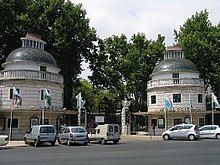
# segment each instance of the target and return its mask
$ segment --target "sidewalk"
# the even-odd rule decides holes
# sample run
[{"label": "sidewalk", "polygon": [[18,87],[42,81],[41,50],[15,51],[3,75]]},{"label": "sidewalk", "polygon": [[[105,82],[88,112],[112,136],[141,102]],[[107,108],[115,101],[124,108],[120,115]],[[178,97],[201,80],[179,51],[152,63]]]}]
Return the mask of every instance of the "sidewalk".
[{"label": "sidewalk", "polygon": [[138,140],[145,141],[158,140],[162,140],[162,137],[161,136],[157,136],[143,135],[121,135],[121,140],[125,141],[129,141]]},{"label": "sidewalk", "polygon": [[9,141],[9,142],[6,146],[2,146],[2,148],[8,148],[21,147],[26,147],[30,145],[25,144],[24,141],[20,140],[21,141]]},{"label": "sidewalk", "polygon": [[[124,141],[137,141],[135,140],[144,141],[149,141],[154,140],[154,141],[158,140],[162,140],[162,137],[161,136],[157,136],[141,135],[121,135],[121,140]],[[19,141],[9,141],[9,142],[6,146],[2,146],[2,148],[7,148],[22,147],[26,147],[30,145],[23,143],[25,142],[21,140]]]}]

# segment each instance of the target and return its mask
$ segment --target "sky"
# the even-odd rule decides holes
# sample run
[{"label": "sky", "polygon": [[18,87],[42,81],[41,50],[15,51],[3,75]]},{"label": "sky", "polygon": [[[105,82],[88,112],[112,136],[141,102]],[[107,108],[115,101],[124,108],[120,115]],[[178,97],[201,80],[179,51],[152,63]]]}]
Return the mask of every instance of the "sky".
[{"label": "sky", "polygon": [[[156,40],[158,33],[165,37],[165,45],[168,46],[173,45],[174,41],[174,29],[179,30],[179,27],[183,25],[186,21],[189,18],[196,13],[206,9],[209,13],[209,19],[214,26],[220,22],[220,0],[70,0],[75,4],[83,3],[82,4],[87,13],[87,16],[90,20],[90,26],[96,29],[97,33],[97,36],[103,39],[109,37],[113,35],[118,35],[125,34],[129,39],[134,34],[140,33],[144,33],[148,39]],[[82,65],[83,71],[80,77],[85,78],[92,73],[90,71],[88,68],[88,64],[83,63]]]}]

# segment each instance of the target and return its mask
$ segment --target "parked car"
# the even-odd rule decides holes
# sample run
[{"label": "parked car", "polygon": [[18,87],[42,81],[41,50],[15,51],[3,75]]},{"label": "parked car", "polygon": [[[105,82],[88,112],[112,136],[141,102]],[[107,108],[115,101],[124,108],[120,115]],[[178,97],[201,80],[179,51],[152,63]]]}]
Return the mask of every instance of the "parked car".
[{"label": "parked car", "polygon": [[83,127],[79,126],[67,126],[65,127],[64,127],[58,135],[58,141],[61,145],[63,143],[68,145],[68,146],[75,143],[76,144],[80,144],[87,145],[88,143],[88,134],[87,132]]},{"label": "parked car", "polygon": [[56,141],[56,131],[54,126],[52,125],[37,125],[33,126],[29,131],[28,130],[24,137],[25,144],[34,144],[35,148],[36,147],[41,144],[47,142],[51,143],[51,146],[54,146]]},{"label": "parked car", "polygon": [[108,141],[113,141],[114,144],[117,144],[119,142],[120,138],[120,132],[119,125],[117,124],[106,124],[102,125],[98,125],[95,129],[94,132],[90,133],[89,136],[89,141],[94,142],[99,142],[103,144],[104,144]]},{"label": "parked car", "polygon": [[177,139],[184,139],[195,140],[199,138],[200,136],[199,130],[197,126],[192,124],[178,124],[180,125],[176,125],[165,131],[162,135],[162,136],[164,140]]},{"label": "parked car", "polygon": [[217,125],[206,125],[202,126],[199,130],[200,130],[200,137],[203,138],[215,138],[220,139],[220,127]]},{"label": "parked car", "polygon": [[0,135],[0,146],[3,146],[8,144],[8,139],[9,141],[8,135]]}]

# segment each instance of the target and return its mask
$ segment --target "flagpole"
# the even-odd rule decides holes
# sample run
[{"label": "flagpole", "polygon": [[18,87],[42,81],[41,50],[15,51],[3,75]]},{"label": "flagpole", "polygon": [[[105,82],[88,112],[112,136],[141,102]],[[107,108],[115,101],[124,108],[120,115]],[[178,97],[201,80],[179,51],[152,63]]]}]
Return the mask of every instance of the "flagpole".
[{"label": "flagpole", "polygon": [[[165,130],[167,130],[167,116],[166,107],[164,107],[164,112],[165,124]],[[165,97],[165,91],[164,93],[164,99]]]},{"label": "flagpole", "polygon": [[167,130],[167,113],[165,108],[164,107],[164,112],[165,124],[165,130]]},{"label": "flagpole", "polygon": [[212,125],[214,125],[214,110],[212,108]]},{"label": "flagpole", "polygon": [[44,118],[45,114],[44,116],[45,110],[45,103],[42,111],[42,126],[44,123]]},{"label": "flagpole", "polygon": [[13,140],[12,139],[12,122],[13,118],[12,120],[13,116],[13,105],[11,108],[10,118],[11,120],[10,119],[10,124],[9,137],[9,141]]},{"label": "flagpole", "polygon": [[46,90],[47,90],[44,86],[45,95],[43,91],[44,102],[44,105],[42,111],[42,119],[41,124],[44,125],[45,112],[45,108],[47,103]]},{"label": "flagpole", "polygon": [[10,110],[10,121],[9,136],[9,141],[13,140],[12,139],[12,128],[13,114],[13,109],[15,105],[15,96],[14,96],[16,91],[14,90],[16,90],[13,84],[12,100],[12,104],[10,108],[11,112]]},{"label": "flagpole", "polygon": [[191,98],[191,94],[189,90],[189,106],[190,118],[190,122],[192,125],[192,109]]},{"label": "flagpole", "polygon": [[214,102],[214,94],[212,92],[211,97],[211,111],[212,121],[212,125],[214,125],[214,104],[213,106]]}]

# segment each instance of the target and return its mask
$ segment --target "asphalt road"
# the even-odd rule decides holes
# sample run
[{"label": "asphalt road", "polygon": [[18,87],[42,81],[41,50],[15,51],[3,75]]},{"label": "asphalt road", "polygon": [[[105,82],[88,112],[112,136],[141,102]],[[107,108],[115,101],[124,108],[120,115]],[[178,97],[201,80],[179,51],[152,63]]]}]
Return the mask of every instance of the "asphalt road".
[{"label": "asphalt road", "polygon": [[220,140],[211,139],[204,139],[206,140],[192,141],[184,141],[180,140],[176,141],[164,141],[160,140],[156,141],[146,141],[142,140],[132,141],[125,141],[120,143],[116,145],[110,144],[105,145],[97,144],[90,144],[87,146],[73,146],[57,145],[51,148],[50,145],[45,145],[37,148],[33,147],[23,147],[8,149],[0,149],[0,165],[149,165],[157,165],[159,164],[166,165],[170,164],[175,165],[220,165]]}]

